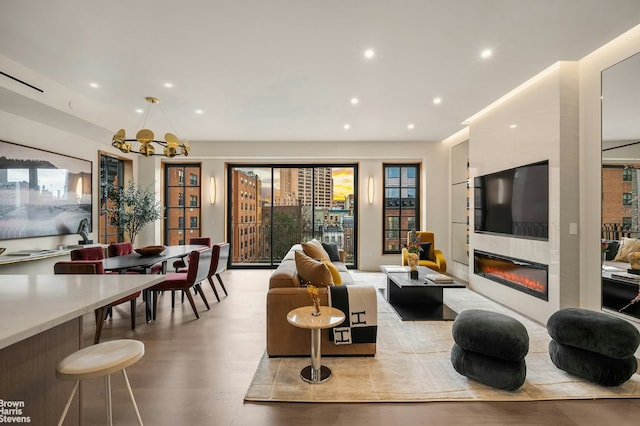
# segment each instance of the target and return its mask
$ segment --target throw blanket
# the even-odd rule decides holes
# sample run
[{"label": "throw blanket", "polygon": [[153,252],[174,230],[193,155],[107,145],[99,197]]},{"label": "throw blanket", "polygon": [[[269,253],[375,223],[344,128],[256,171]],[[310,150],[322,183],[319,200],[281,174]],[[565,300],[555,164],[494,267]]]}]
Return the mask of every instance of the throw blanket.
[{"label": "throw blanket", "polygon": [[375,343],[377,332],[377,293],[374,287],[366,286],[348,286],[343,285],[329,287],[329,305],[340,310],[345,313],[345,321],[330,332],[329,337],[336,345],[340,344],[363,343]]}]

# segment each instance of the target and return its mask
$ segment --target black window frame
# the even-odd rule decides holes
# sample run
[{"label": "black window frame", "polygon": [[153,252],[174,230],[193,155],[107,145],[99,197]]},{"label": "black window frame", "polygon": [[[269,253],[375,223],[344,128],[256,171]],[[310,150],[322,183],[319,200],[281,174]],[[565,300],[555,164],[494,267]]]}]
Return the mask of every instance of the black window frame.
[{"label": "black window frame", "polygon": [[[421,194],[420,188],[421,178],[421,163],[383,163],[383,175],[382,232],[382,250],[383,254],[400,254],[406,242],[406,236],[409,230],[420,230],[420,216]],[[413,178],[414,184],[409,186],[408,181],[403,185],[403,169],[407,169],[407,176],[412,169],[416,172]],[[407,224],[403,226],[403,210],[414,209],[413,221],[411,221],[407,215]],[[393,177],[389,177],[388,171],[391,172],[398,168],[397,177],[394,172]],[[388,215],[387,211],[393,211],[398,210],[397,215]],[[396,219],[397,226],[394,226],[388,219]],[[397,242],[397,248],[390,247],[390,242]],[[406,191],[407,195],[413,194],[413,197],[403,197],[403,191]],[[391,179],[398,179],[398,184],[388,181]],[[390,195],[397,192],[397,198]]]}]

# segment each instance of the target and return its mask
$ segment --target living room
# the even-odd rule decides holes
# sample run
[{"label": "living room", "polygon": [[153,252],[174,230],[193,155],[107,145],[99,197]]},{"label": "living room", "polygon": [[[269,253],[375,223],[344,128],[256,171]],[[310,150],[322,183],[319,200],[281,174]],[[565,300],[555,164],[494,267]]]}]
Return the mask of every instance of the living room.
[{"label": "living room", "polygon": [[[637,53],[640,45],[640,27],[634,27],[601,47],[569,62],[560,62],[538,70],[511,92],[498,94],[503,97],[472,117],[456,117],[460,121],[467,120],[461,130],[432,143],[419,140],[376,140],[356,141],[311,139],[303,142],[288,140],[248,141],[230,140],[192,141],[192,154],[187,160],[202,163],[202,170],[217,179],[219,202],[203,206],[202,233],[218,241],[225,241],[226,199],[225,167],[229,163],[325,163],[358,162],[359,194],[367,194],[368,177],[372,177],[377,189],[372,205],[361,200],[359,217],[360,237],[357,269],[375,272],[380,264],[398,264],[398,255],[383,255],[381,193],[383,163],[421,162],[421,228],[435,231],[437,246],[450,256],[452,251],[451,188],[452,148],[469,140],[469,173],[472,177],[542,160],[549,160],[550,183],[549,240],[543,242],[470,233],[468,247],[543,263],[549,266],[549,301],[534,299],[476,276],[467,264],[451,261],[448,272],[468,282],[471,289],[542,323],[554,312],[562,307],[577,306],[595,310],[601,309],[600,245],[600,194],[601,140],[600,100],[602,71]],[[38,81],[46,86],[45,95],[37,96],[10,79],[0,79],[0,139],[93,161],[93,175],[98,177],[97,150],[118,154],[109,144],[111,135],[105,136],[104,127],[88,119],[82,107],[85,98],[2,54],[2,71],[29,81]],[[131,156],[139,183],[160,187],[162,159]],[[77,235],[2,241],[10,251],[34,248],[49,248],[77,243]],[[42,264],[0,269],[1,274],[51,273],[51,262]],[[139,235],[139,246],[161,243],[161,227],[160,223],[146,229]],[[77,99],[72,106],[67,99]]]}]

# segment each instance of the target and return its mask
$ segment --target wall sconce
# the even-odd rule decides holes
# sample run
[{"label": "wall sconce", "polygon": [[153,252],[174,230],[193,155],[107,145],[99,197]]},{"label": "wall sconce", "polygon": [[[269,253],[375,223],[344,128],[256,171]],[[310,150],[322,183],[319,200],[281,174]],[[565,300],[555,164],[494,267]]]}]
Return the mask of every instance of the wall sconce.
[{"label": "wall sconce", "polygon": [[368,202],[371,206],[372,205],[374,201],[375,190],[374,179],[371,175],[368,179],[368,192],[367,194],[368,198]]},{"label": "wall sconce", "polygon": [[209,193],[210,199],[210,204],[214,206],[216,199],[216,181],[214,176],[211,176],[210,179]]}]

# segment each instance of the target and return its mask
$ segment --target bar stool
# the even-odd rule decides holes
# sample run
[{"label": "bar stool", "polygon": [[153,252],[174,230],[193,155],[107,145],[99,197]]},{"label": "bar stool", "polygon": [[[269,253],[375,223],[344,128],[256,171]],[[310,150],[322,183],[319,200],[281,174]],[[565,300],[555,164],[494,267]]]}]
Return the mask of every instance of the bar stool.
[{"label": "bar stool", "polygon": [[61,416],[58,426],[62,425],[77,389],[80,381],[105,376],[107,418],[108,424],[112,426],[112,411],[110,375],[115,372],[122,371],[129,394],[134,407],[139,425],[143,424],[125,369],[139,360],[144,354],[144,344],[140,341],[128,339],[121,339],[97,344],[79,350],[67,356],[58,363],[56,370],[56,375],[60,380],[76,380],[74,388]]}]

